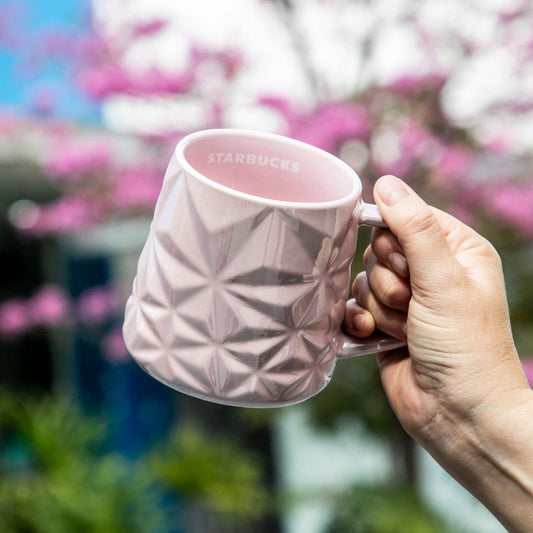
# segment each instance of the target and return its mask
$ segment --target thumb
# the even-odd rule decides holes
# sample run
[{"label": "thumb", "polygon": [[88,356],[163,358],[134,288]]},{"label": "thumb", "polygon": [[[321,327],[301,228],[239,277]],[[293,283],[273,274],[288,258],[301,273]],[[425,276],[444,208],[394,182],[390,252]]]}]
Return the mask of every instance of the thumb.
[{"label": "thumb", "polygon": [[435,287],[437,280],[445,281],[451,281],[457,272],[457,263],[450,249],[443,230],[436,217],[432,208],[421,199],[409,186],[399,179],[393,176],[384,176],[378,180],[374,188],[374,197],[384,220],[401,245],[409,266],[411,282],[423,288]]}]

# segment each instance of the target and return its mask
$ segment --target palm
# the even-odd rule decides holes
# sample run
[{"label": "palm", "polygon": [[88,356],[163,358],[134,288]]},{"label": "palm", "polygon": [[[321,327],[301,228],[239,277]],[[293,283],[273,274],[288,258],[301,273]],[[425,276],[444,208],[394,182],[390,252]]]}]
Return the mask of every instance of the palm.
[{"label": "palm", "polygon": [[437,403],[430,400],[431,395],[429,391],[423,389],[417,381],[417,377],[413,370],[413,363],[405,348],[379,356],[382,383],[392,408],[408,433],[416,432],[420,428],[426,425],[433,416]]}]

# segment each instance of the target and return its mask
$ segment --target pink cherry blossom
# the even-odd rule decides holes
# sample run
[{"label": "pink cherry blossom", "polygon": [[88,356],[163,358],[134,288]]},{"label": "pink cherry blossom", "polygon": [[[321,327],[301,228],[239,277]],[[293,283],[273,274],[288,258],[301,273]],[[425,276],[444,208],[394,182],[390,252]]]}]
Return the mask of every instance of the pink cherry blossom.
[{"label": "pink cherry blossom", "polygon": [[448,210],[450,214],[464,223],[472,227],[476,227],[476,222],[475,215],[471,206],[465,206],[457,204],[451,206]]},{"label": "pink cherry blossom", "polygon": [[417,156],[423,155],[424,150],[436,142],[433,135],[424,125],[414,121],[409,121],[399,129],[399,141],[402,150],[406,150],[411,154]]},{"label": "pink cherry blossom", "polygon": [[48,174],[53,177],[69,180],[74,180],[84,176],[102,172],[107,168],[111,161],[111,153],[109,144],[103,141],[91,141],[65,142],[59,143],[51,149],[47,159],[44,164]]},{"label": "pink cherry blossom", "polygon": [[121,172],[119,177],[114,185],[110,194],[110,203],[112,207],[121,210],[135,209],[144,208],[150,210],[154,207],[158,196],[160,192],[165,169],[160,168],[156,165],[142,164],[125,169]]},{"label": "pink cherry blossom", "polygon": [[48,284],[40,288],[27,302],[27,306],[29,309],[32,319],[33,325],[40,325],[48,327],[62,325],[69,318],[70,301],[65,290],[57,286]]},{"label": "pink cherry blossom", "polygon": [[393,93],[406,96],[410,96],[423,90],[429,88],[441,87],[446,82],[446,76],[442,73],[435,72],[431,73],[418,75],[412,74],[406,74],[399,77],[386,85],[384,88]]},{"label": "pink cherry blossom", "polygon": [[78,318],[81,322],[89,324],[94,324],[103,322],[112,316],[119,309],[120,299],[117,291],[114,287],[104,286],[98,286],[85,290],[80,296],[77,303]]},{"label": "pink cherry blossom", "polygon": [[[288,126],[290,136],[331,152],[335,152],[343,141],[350,139],[366,139],[370,132],[372,124],[370,116],[364,106],[347,102],[330,102],[324,104],[309,114],[295,115],[286,117],[290,119]],[[271,102],[276,104],[276,100]]]},{"label": "pink cherry blossom", "polygon": [[16,298],[0,304],[0,334],[4,336],[14,336],[19,335],[25,332],[30,328],[32,323],[30,311],[26,302],[22,299]]},{"label": "pink cherry blossom", "polygon": [[507,181],[488,186],[484,188],[484,202],[490,212],[515,228],[529,238],[533,237],[533,181],[527,184],[517,184]]},{"label": "pink cherry blossom", "polygon": [[0,135],[6,136],[20,129],[20,118],[15,115],[11,110],[5,109],[0,108]]},{"label": "pink cherry blossom", "polygon": [[195,69],[204,63],[211,62],[218,63],[222,68],[223,75],[226,80],[233,78],[244,64],[243,54],[240,50],[233,48],[216,49],[212,50],[196,44],[191,46],[189,57],[189,68]]},{"label": "pink cherry blossom", "polygon": [[503,24],[509,23],[527,16],[528,12],[531,8],[526,1],[524,4],[505,9],[498,13],[498,17]]},{"label": "pink cherry blossom", "polygon": [[502,133],[498,133],[485,140],[480,143],[483,150],[489,154],[498,155],[505,155],[510,153],[512,149],[512,142],[510,138],[506,135]]},{"label": "pink cherry blossom", "polygon": [[151,36],[159,32],[164,29],[167,25],[167,21],[163,19],[152,19],[154,20],[143,21],[135,25],[132,30],[131,33],[132,38],[137,38],[142,37]]},{"label": "pink cherry blossom", "polygon": [[475,156],[469,149],[456,145],[451,146],[443,146],[440,160],[437,166],[437,170],[440,175],[455,180],[468,177],[468,174],[472,167]]},{"label": "pink cherry blossom", "polygon": [[258,104],[268,107],[277,111],[289,122],[295,119],[297,114],[295,110],[292,102],[287,98],[276,96],[271,96],[265,95],[258,98]]},{"label": "pink cherry blossom", "polygon": [[374,169],[377,175],[393,174],[399,176],[401,176],[404,181],[409,181],[412,172],[416,163],[415,158],[413,158],[411,154],[406,151],[402,152],[398,158],[392,161],[384,161],[377,158],[372,154],[372,161]]},{"label": "pink cherry blossom", "polygon": [[234,49],[228,49],[215,53],[213,59],[221,64],[223,68],[224,75],[226,80],[231,80],[240,70],[244,64],[243,54],[239,51]]},{"label": "pink cherry blossom", "polygon": [[79,45],[80,37],[74,33],[66,31],[56,27],[50,30],[45,31],[35,35],[36,39],[36,43],[35,48],[42,57],[42,61],[48,61],[52,56],[56,61],[59,57],[68,61]]},{"label": "pink cherry blossom", "polygon": [[123,94],[140,96],[149,95],[183,94],[190,90],[196,79],[196,73],[194,69],[189,67],[178,73],[170,73],[154,67],[146,71],[134,72],[119,64],[110,63],[89,68],[82,71],[79,76],[78,81],[81,87],[90,98],[101,100],[116,94]]},{"label": "pink cherry blossom", "polygon": [[533,389],[533,358],[523,358],[521,362],[527,378],[530,385]]},{"label": "pink cherry blossom", "polygon": [[30,96],[29,107],[36,114],[44,116],[50,114],[56,106],[59,94],[57,88],[52,85],[43,85],[35,87]]},{"label": "pink cherry blossom", "polygon": [[122,328],[119,327],[112,330],[104,337],[103,343],[104,353],[108,360],[114,363],[122,363],[132,361],[123,339],[122,332]]},{"label": "pink cherry blossom", "polygon": [[258,99],[259,104],[278,111],[285,120],[287,129],[286,134],[292,137],[303,141],[328,151],[334,152],[342,142],[348,139],[366,139],[370,133],[372,126],[372,120],[367,110],[363,105],[340,101],[325,102],[310,112],[299,112],[290,100],[274,96],[264,96]]},{"label": "pink cherry blossom", "polygon": [[89,228],[102,218],[102,207],[99,202],[83,195],[76,196],[64,196],[54,203],[46,205],[41,207],[35,221],[31,227],[26,228],[26,232],[38,235],[43,235],[53,233],[62,234],[66,234]]},{"label": "pink cherry blossom", "polygon": [[13,0],[0,3],[0,44],[12,48],[21,44],[21,39],[20,32],[16,31],[16,29],[21,27],[27,15],[28,6],[21,2]]},{"label": "pink cherry blossom", "polygon": [[118,93],[132,94],[132,82],[130,74],[125,68],[118,64],[108,63],[107,64],[88,67],[82,70],[78,77],[77,81],[81,89],[86,93],[88,97],[96,100],[100,100]]}]

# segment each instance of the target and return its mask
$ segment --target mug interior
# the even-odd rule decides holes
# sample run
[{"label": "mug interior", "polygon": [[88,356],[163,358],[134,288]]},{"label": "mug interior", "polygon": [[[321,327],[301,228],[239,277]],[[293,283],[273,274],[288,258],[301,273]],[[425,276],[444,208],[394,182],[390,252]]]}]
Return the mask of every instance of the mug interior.
[{"label": "mug interior", "polygon": [[187,164],[204,177],[220,185],[241,193],[275,201],[302,203],[318,203],[340,201],[355,194],[360,188],[360,182],[355,172],[341,160],[326,152],[306,144],[276,135],[254,132],[244,132],[240,130],[209,130],[189,136],[183,150],[183,156]]}]

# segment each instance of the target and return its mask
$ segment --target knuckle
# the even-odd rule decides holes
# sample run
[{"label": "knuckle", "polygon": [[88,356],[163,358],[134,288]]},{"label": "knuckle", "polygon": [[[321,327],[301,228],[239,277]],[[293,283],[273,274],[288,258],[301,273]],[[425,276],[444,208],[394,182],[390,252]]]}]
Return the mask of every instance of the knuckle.
[{"label": "knuckle", "polygon": [[428,209],[424,209],[413,213],[408,216],[405,222],[404,227],[414,232],[425,232],[433,229],[436,220],[432,211]]},{"label": "knuckle", "polygon": [[386,305],[390,307],[396,307],[401,301],[404,294],[403,287],[398,283],[394,281],[390,280],[381,286],[379,297],[382,302]]},{"label": "knuckle", "polygon": [[390,253],[399,247],[396,239],[390,231],[385,229],[380,229],[375,232],[371,241],[371,246],[374,253],[380,260],[382,260],[387,257]]},{"label": "knuckle", "polygon": [[371,245],[368,245],[363,254],[363,261],[366,267],[369,263],[370,263],[371,259],[374,254],[374,253],[373,249]]},{"label": "knuckle", "polygon": [[370,289],[366,273],[363,272],[358,275],[354,281],[353,294],[357,303],[361,304],[363,307],[367,307],[368,297],[370,293]]},{"label": "knuckle", "polygon": [[405,278],[408,274],[408,268],[406,259],[404,264],[401,263],[396,256],[405,257],[404,251],[396,237],[390,234],[386,240],[384,240],[380,243],[377,242],[373,250],[377,261],[388,268],[388,269]]},{"label": "knuckle", "polygon": [[354,279],[352,286],[352,292],[355,298],[358,299],[358,296],[361,291],[361,288],[364,282],[366,277],[366,273],[364,272],[359,272]]}]

